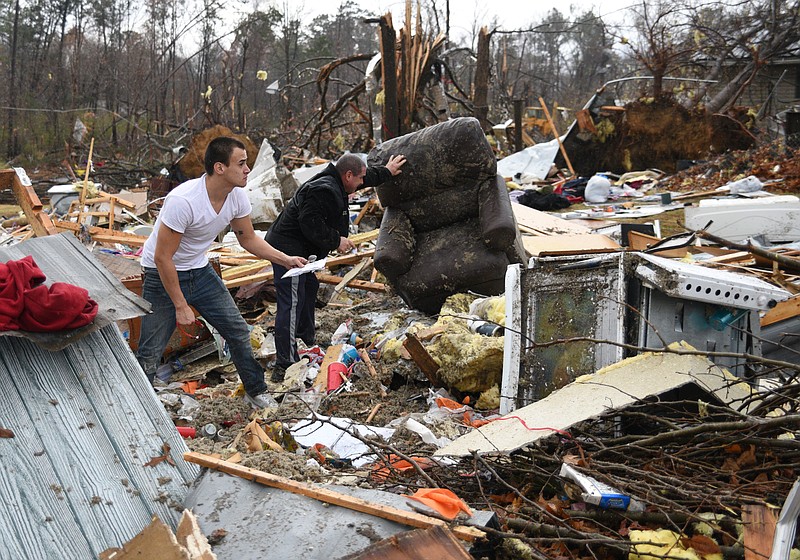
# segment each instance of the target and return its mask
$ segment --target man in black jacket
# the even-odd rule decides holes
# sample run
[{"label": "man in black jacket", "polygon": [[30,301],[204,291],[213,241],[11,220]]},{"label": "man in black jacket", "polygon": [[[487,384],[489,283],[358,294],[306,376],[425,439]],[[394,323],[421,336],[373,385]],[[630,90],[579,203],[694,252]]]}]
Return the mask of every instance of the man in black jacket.
[{"label": "man in black jacket", "polygon": [[[335,164],[330,164],[321,172],[302,185],[269,229],[266,239],[275,248],[293,255],[323,259],[333,250],[344,253],[354,249],[353,243],[348,239],[349,217],[348,196],[360,188],[379,185],[398,173],[406,160],[404,156],[391,156],[385,166],[367,167],[359,155],[345,154]],[[277,297],[277,313],[275,323],[276,365],[270,378],[274,383],[283,381],[286,368],[299,360],[296,341],[299,337],[309,346],[313,345],[315,336],[314,311],[319,282],[313,272],[285,278],[287,268],[273,262],[273,267]]]}]

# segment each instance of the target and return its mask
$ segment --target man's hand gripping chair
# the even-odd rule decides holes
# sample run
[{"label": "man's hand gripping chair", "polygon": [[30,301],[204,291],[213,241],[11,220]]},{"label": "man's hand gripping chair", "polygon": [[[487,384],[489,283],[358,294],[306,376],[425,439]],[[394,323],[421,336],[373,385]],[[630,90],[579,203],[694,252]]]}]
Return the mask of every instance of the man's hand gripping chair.
[{"label": "man's hand gripping chair", "polygon": [[385,164],[391,155],[405,155],[407,159],[401,173],[375,189],[384,211],[375,253],[375,267],[408,305],[427,313],[438,313],[447,296],[461,292],[470,291],[485,295],[503,294],[505,272],[508,264],[524,262],[524,251],[514,217],[504,180],[496,172],[496,158],[477,120],[473,118],[456,118],[385,142],[371,151],[368,158],[369,165]]}]

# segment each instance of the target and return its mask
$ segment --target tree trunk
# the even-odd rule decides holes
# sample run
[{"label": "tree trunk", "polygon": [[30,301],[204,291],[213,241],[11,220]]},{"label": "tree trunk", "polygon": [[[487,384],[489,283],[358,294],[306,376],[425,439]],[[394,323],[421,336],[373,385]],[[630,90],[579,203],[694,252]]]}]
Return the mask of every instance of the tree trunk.
[{"label": "tree trunk", "polygon": [[11,159],[17,155],[18,151],[18,141],[15,126],[14,112],[16,103],[16,64],[19,15],[19,0],[15,2],[10,59],[9,94],[9,108],[7,114],[7,159]]},{"label": "tree trunk", "polygon": [[384,97],[383,114],[383,139],[387,140],[399,136],[399,109],[397,93],[396,46],[396,34],[391,22],[391,14],[381,16],[380,24],[382,77]]},{"label": "tree trunk", "polygon": [[490,72],[490,54],[491,36],[486,27],[482,27],[479,34],[473,103],[474,105],[475,117],[479,120],[484,131],[489,132],[491,125],[488,120],[488,96]]}]

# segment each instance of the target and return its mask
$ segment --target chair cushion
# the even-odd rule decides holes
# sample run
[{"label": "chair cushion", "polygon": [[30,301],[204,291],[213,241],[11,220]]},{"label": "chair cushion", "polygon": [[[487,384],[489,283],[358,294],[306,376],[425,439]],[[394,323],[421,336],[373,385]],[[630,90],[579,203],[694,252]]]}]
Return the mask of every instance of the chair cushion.
[{"label": "chair cushion", "polygon": [[393,279],[407,272],[411,267],[412,259],[416,246],[414,232],[407,216],[403,211],[396,208],[386,208],[382,220],[376,245],[374,260],[374,267],[389,279]]},{"label": "chair cushion", "polygon": [[470,117],[462,117],[443,122],[387,141],[372,150],[368,157],[368,165],[384,165],[392,155],[405,155],[407,160],[401,173],[376,188],[380,202],[385,207],[398,205],[406,201],[418,201],[430,196],[432,192],[453,189],[461,190],[478,184],[496,175],[496,158],[477,119]]},{"label": "chair cushion", "polygon": [[416,235],[416,252],[408,272],[396,278],[393,285],[398,294],[411,306],[429,313],[437,312],[446,298],[453,293],[470,290],[487,295],[497,295],[504,291],[505,274],[509,261],[505,252],[488,249],[476,232],[480,226],[476,218],[434,231]]}]

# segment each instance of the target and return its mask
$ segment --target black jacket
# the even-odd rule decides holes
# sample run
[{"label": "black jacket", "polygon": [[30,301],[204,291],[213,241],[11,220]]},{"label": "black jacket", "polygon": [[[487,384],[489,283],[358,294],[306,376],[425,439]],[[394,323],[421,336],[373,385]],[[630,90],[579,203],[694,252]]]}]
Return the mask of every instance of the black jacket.
[{"label": "black jacket", "polygon": [[[310,179],[300,187],[269,229],[266,239],[272,246],[291,256],[303,256],[316,255],[320,260],[339,247],[340,237],[348,236],[349,217],[348,196],[338,172],[332,162],[321,172]],[[383,166],[367,167],[363,186],[367,187],[381,184],[391,177],[390,171]]]}]

